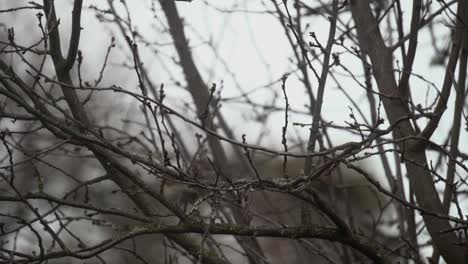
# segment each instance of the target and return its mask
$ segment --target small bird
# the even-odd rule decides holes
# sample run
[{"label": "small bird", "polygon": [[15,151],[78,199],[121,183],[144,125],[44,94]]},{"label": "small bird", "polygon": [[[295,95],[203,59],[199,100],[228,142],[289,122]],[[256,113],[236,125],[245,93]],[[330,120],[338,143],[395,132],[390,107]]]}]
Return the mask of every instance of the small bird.
[{"label": "small bird", "polygon": [[176,203],[180,205],[186,203],[191,204],[195,203],[200,196],[202,192],[201,188],[190,185],[191,184],[175,181],[165,181],[161,189],[163,194],[168,200]]}]

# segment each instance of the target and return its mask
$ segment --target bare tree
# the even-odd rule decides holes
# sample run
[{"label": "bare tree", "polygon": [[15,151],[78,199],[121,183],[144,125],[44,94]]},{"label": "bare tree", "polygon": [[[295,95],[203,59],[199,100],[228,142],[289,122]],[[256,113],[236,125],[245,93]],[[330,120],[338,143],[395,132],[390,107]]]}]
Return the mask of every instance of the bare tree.
[{"label": "bare tree", "polygon": [[[467,1],[363,1],[332,0],[328,1],[272,0],[250,4],[236,0],[219,3],[215,1],[151,0],[140,4],[109,0],[84,5],[82,0],[62,1],[45,0],[41,3],[21,1],[2,3],[0,65],[0,174],[1,178],[0,263],[48,263],[91,262],[134,263],[408,263],[468,263],[468,220],[465,215],[467,187],[468,157],[466,145],[468,130],[466,81],[468,48]],[[256,87],[236,74],[236,60],[230,60],[220,40],[180,14],[190,15],[191,8],[228,20],[239,14],[246,19],[266,19],[275,22],[263,30],[274,37],[248,42],[268,74],[269,82]],[[278,51],[274,59],[264,56],[256,41],[266,45],[283,44],[290,49]],[[253,75],[261,75],[259,68],[249,68],[255,59],[246,52],[242,54],[242,66]],[[277,75],[270,66],[286,62],[287,69]],[[223,26],[220,35],[236,34]],[[248,23],[244,30],[253,32],[255,27]],[[142,23],[142,12],[150,14]],[[202,20],[215,19],[207,14]]]}]

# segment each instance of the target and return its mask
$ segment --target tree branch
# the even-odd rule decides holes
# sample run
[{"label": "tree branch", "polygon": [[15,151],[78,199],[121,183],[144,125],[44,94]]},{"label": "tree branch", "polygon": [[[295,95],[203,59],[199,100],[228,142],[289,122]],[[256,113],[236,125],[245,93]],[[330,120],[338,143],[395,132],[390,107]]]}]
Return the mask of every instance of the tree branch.
[{"label": "tree branch", "polygon": [[451,91],[454,75],[455,77],[455,71],[459,57],[460,52],[463,38],[463,33],[467,27],[467,23],[466,19],[468,16],[468,3],[465,1],[459,1],[458,4],[456,21],[455,34],[452,44],[448,62],[446,67],[446,71],[439,99],[435,108],[434,113],[435,115],[429,122],[421,133],[424,138],[429,139],[432,135],[438,126],[441,118],[447,108],[447,104]]},{"label": "tree branch", "polygon": [[[362,47],[368,54],[372,63],[374,75],[380,92],[391,97],[383,97],[382,100],[388,119],[392,125],[400,118],[408,115],[406,104],[399,99],[393,99],[398,97],[398,89],[393,72],[393,64],[392,51],[385,44],[380,29],[369,5],[369,1],[359,0],[355,0],[351,2],[351,8],[353,19],[355,20],[358,37],[361,39]],[[441,202],[439,198],[433,182],[431,173],[426,169],[428,167],[424,148],[419,148],[412,144],[399,143],[399,146],[403,153],[402,160],[408,159],[412,162],[405,162],[410,181],[410,184],[414,191],[417,201],[422,208],[439,213],[443,212]],[[445,260],[449,263],[467,263],[466,251],[456,246],[458,239],[454,233],[441,234],[440,230],[447,230],[451,228],[450,223],[446,220],[427,215],[423,215],[424,221],[433,241],[434,247],[438,249]],[[415,135],[415,131],[409,122],[406,120],[397,125],[394,131],[394,137],[397,139],[407,136]]]},{"label": "tree branch", "polygon": [[64,71],[69,71],[73,67],[77,54],[79,46],[80,38],[80,34],[82,29],[81,26],[81,16],[82,6],[83,0],[75,0],[72,13],[72,28],[67,57],[63,65]]}]

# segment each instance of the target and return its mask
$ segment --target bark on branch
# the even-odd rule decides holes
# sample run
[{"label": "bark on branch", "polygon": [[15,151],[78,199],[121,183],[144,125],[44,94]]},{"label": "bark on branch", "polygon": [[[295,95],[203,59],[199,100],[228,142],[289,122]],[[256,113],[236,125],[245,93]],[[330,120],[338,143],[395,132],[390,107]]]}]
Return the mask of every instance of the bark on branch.
[{"label": "bark on branch", "polygon": [[[356,24],[356,31],[364,49],[369,56],[372,64],[374,76],[380,93],[385,95],[382,100],[389,121],[392,125],[400,118],[409,114],[407,106],[404,101],[399,98],[398,86],[394,77],[392,50],[385,44],[377,22],[369,5],[369,1],[362,0],[356,1],[351,1],[351,9],[353,18]],[[414,144],[399,143],[399,147],[403,153],[402,160],[408,160],[405,164],[408,175],[418,203],[421,207],[441,214],[443,213],[442,205],[426,160],[425,148],[421,147],[425,143],[414,142]],[[429,215],[423,215],[423,220],[430,235],[435,248],[439,251],[447,263],[468,263],[467,250],[457,246],[458,240],[457,236],[451,232],[442,234],[441,230],[449,230],[451,226],[449,221]],[[396,139],[417,134],[409,121],[405,120],[396,127],[393,134]],[[458,15],[465,14],[465,1],[459,1]],[[447,102],[449,93],[443,91],[439,103]],[[432,134],[432,126],[439,121],[433,120],[427,134]],[[447,78],[444,84],[444,88],[451,81]],[[449,67],[453,67],[449,60]],[[455,50],[453,53],[459,54]]]}]

